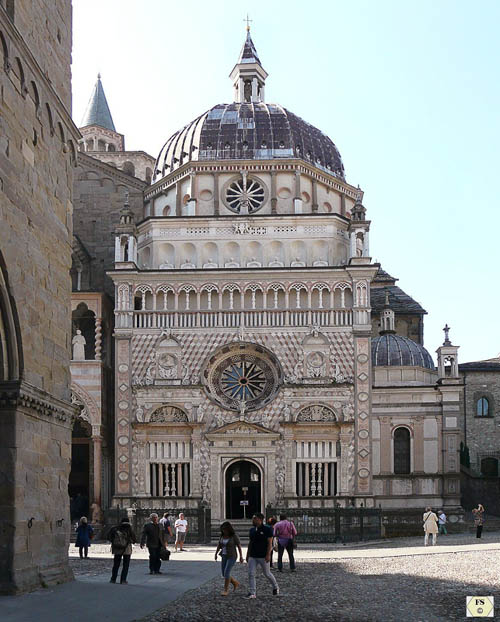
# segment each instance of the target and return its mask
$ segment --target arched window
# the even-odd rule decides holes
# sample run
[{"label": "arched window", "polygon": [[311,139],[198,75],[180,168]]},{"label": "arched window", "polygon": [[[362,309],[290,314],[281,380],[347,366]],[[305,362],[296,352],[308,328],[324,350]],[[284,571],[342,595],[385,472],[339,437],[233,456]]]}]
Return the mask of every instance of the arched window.
[{"label": "arched window", "polygon": [[488,417],[489,415],[489,402],[487,398],[486,397],[482,397],[477,400],[476,409],[476,416],[481,417]]},{"label": "arched window", "polygon": [[394,474],[409,474],[411,469],[410,448],[411,447],[410,440],[410,433],[408,429],[404,427],[399,427],[394,432]]}]

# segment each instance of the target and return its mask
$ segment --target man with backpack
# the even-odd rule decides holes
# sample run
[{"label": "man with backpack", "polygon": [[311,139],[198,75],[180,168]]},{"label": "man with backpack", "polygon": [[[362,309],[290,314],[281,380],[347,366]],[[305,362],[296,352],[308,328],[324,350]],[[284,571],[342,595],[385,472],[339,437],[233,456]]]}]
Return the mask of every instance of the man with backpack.
[{"label": "man with backpack", "polygon": [[166,538],[164,526],[158,520],[158,514],[152,513],[150,516],[150,521],[145,524],[143,530],[140,545],[142,549],[146,543],[149,553],[149,564],[150,574],[162,574],[160,570],[161,566],[161,561],[160,554],[163,547],[166,547]]},{"label": "man with backpack", "polygon": [[123,518],[119,524],[111,529],[108,535],[108,539],[111,543],[112,554],[114,555],[114,561],[110,583],[116,583],[118,572],[122,558],[123,558],[123,564],[120,581],[121,584],[127,584],[127,578],[130,562],[132,550],[132,544],[136,542],[136,537],[129,522],[128,518]]}]

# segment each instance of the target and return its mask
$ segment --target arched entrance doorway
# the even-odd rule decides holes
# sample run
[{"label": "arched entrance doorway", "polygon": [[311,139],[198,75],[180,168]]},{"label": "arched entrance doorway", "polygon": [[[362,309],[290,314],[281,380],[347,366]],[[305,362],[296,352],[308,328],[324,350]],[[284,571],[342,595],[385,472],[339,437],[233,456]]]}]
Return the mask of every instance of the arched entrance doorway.
[{"label": "arched entrance doorway", "polygon": [[76,420],[72,433],[72,450],[71,469],[69,477],[68,490],[70,498],[70,512],[72,521],[76,520],[83,516],[89,517],[90,477],[91,451],[91,429],[89,424],[81,419]]},{"label": "arched entrance doorway", "polygon": [[[226,489],[226,518],[235,520],[251,517],[254,513],[261,511],[261,486],[262,486],[260,469],[253,463],[245,460],[241,460],[231,464],[227,469],[225,477]],[[243,501],[248,501],[247,505],[240,504]]]}]

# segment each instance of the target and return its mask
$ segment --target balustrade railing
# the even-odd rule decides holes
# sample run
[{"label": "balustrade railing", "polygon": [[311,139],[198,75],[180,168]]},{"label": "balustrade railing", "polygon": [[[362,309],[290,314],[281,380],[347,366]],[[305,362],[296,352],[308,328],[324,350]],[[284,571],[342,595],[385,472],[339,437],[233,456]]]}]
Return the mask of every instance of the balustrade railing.
[{"label": "balustrade railing", "polygon": [[133,327],[142,329],[149,328],[236,328],[243,326],[250,328],[254,327],[303,326],[352,326],[352,310],[342,309],[302,310],[300,309],[284,310],[242,310],[186,311],[117,311],[117,327],[131,327],[129,318],[131,313],[133,317]]}]

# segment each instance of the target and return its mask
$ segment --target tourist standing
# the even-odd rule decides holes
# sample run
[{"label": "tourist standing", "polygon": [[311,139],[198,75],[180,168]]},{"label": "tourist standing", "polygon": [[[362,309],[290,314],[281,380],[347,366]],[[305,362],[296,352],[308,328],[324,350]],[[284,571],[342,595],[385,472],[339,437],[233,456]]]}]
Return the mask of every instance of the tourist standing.
[{"label": "tourist standing", "polygon": [[142,549],[146,543],[149,553],[149,566],[150,574],[162,574],[160,569],[161,565],[160,552],[162,547],[165,546],[165,532],[163,526],[159,523],[158,514],[152,513],[150,516],[150,521],[145,524],[143,530],[140,545]]},{"label": "tourist standing", "polygon": [[447,531],[446,526],[447,519],[446,514],[445,514],[443,509],[442,508],[439,512],[438,516],[439,534],[443,535],[447,535]]},{"label": "tourist standing", "polygon": [[473,515],[474,519],[474,524],[476,527],[476,538],[481,538],[483,528],[484,520],[484,508],[482,504],[478,504],[478,507],[472,510]]},{"label": "tourist standing", "polygon": [[229,521],[225,521],[220,528],[221,534],[215,554],[215,561],[220,553],[222,559],[222,565],[221,569],[224,580],[224,588],[222,595],[227,597],[229,589],[229,585],[232,584],[235,591],[240,584],[231,575],[232,569],[237,560],[237,549],[239,552],[240,562],[243,563],[243,554],[239,538],[235,532],[234,529]]},{"label": "tourist standing", "polygon": [[159,521],[162,526],[163,526],[165,533],[165,538],[168,542],[168,536],[173,537],[173,533],[172,531],[171,524],[168,518],[168,513],[164,513],[163,517]]},{"label": "tourist standing", "polygon": [[[273,535],[274,537],[274,527],[277,522],[278,522],[276,517],[275,516],[271,516],[267,521],[267,525],[273,530]],[[271,550],[270,563],[270,568],[273,568],[273,551],[275,546],[276,540],[273,538],[273,546]]]},{"label": "tourist standing", "polygon": [[88,557],[88,549],[90,546],[91,539],[93,538],[93,529],[88,523],[87,517],[82,516],[76,529],[77,536],[76,538],[75,547],[79,547],[79,553],[80,559],[83,559],[83,554],[86,560]]},{"label": "tourist standing", "polygon": [[179,545],[181,553],[183,550],[183,546],[187,532],[188,528],[188,523],[185,519],[184,514],[181,512],[178,519],[175,522],[176,537],[175,546],[175,550],[177,553],[177,548]]},{"label": "tourist standing", "polygon": [[280,516],[280,521],[274,526],[274,535],[278,542],[278,569],[281,573],[283,570],[283,562],[282,560],[284,551],[286,550],[288,554],[290,565],[290,569],[293,573],[296,569],[294,557],[294,539],[297,534],[297,531],[293,522],[287,519],[286,515],[282,514]]},{"label": "tourist standing", "polygon": [[128,584],[127,579],[132,551],[132,544],[136,543],[136,537],[128,518],[123,518],[119,524],[110,530],[108,537],[111,543],[111,550],[114,557],[114,561],[110,583],[116,583],[119,568],[123,557],[123,563],[120,581],[121,584]]},{"label": "tourist standing", "polygon": [[270,570],[270,560],[273,538],[273,532],[270,526],[264,524],[264,515],[261,513],[255,513],[252,518],[252,522],[254,526],[250,529],[249,536],[249,545],[247,550],[246,559],[248,563],[249,585],[249,593],[243,598],[252,599],[256,598],[256,574],[257,566],[261,567],[262,571],[273,587],[273,595],[279,595],[279,588],[276,580]]},{"label": "tourist standing", "polygon": [[424,540],[424,545],[427,546],[428,544],[429,535],[433,536],[432,537],[432,544],[435,545],[437,540],[438,530],[438,519],[435,513],[433,512],[431,507],[427,507],[423,515]]}]

